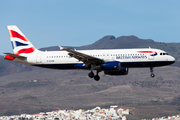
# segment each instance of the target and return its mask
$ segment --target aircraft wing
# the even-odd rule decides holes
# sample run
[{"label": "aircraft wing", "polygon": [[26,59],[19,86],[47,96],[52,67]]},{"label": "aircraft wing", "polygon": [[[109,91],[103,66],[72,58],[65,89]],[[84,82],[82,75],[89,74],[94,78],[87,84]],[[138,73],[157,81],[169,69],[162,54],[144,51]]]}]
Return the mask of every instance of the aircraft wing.
[{"label": "aircraft wing", "polygon": [[15,58],[24,59],[26,59],[26,57],[14,54],[10,53],[3,53],[5,54]]},{"label": "aircraft wing", "polygon": [[70,55],[70,56],[75,58],[78,59],[78,60],[83,62],[86,66],[87,67],[90,65],[98,65],[105,62],[104,61],[104,60],[99,58],[88,55],[77,51],[72,50],[68,48],[64,48],[62,49],[70,53],[67,54]]}]

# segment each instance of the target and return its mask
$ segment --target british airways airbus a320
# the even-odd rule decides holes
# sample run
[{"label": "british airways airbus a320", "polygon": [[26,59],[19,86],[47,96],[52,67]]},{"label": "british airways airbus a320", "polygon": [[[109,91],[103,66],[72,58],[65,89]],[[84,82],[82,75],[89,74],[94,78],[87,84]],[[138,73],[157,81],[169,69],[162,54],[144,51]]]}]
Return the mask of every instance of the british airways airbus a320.
[{"label": "british airways airbus a320", "polygon": [[[3,53],[7,55],[5,55],[5,59],[20,63],[36,66],[41,67],[55,69],[77,69],[90,70],[90,73],[87,75],[91,78],[94,78],[97,82],[100,78],[98,74],[99,72],[104,71],[104,74],[109,75],[127,75],[128,73],[128,69],[131,68],[143,68],[147,67],[150,68],[151,75],[149,76],[153,77],[155,76],[153,72],[153,68],[156,67],[164,66],[172,64],[175,62],[175,58],[171,56],[166,52],[162,50],[156,49],[147,48],[145,49],[124,49],[90,50],[74,50],[67,48],[59,47],[64,50],[62,51],[41,51],[35,48],[31,43],[19,29],[15,26],[8,26],[8,29],[14,53]],[[93,71],[96,71],[96,74],[93,73]]]}]

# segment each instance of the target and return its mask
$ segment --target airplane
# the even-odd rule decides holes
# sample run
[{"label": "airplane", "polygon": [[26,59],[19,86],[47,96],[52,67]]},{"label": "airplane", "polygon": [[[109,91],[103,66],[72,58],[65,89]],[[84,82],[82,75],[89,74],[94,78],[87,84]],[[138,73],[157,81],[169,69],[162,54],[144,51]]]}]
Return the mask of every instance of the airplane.
[{"label": "airplane", "polygon": [[[61,70],[70,69],[77,69],[90,70],[89,74],[87,75],[91,78],[94,78],[94,80],[99,81],[100,79],[99,72],[103,71],[105,75],[114,75],[119,76],[128,74],[129,68],[150,68],[151,75],[150,73],[150,75],[152,78],[156,76],[153,72],[153,68],[156,67],[166,66],[174,63],[175,62],[175,58],[170,55],[166,52],[162,50],[158,49],[147,48],[129,49],[110,49],[88,50],[79,50],[61,47],[60,45],[60,51],[41,51],[35,48],[32,44],[18,28],[17,26],[13,25],[11,26],[7,26],[9,33],[14,53],[3,53],[7,55],[4,56],[5,59],[20,63],[39,67],[55,69],[63,69]],[[93,73],[94,69],[96,72],[96,74]]]}]

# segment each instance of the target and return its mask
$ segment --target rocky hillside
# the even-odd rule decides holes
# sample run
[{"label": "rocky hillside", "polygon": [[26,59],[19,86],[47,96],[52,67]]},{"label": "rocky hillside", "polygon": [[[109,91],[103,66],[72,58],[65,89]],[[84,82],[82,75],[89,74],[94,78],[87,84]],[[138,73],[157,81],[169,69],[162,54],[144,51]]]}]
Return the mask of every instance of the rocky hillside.
[{"label": "rocky hillside", "polygon": [[[128,76],[111,76],[105,75],[101,72],[100,74],[101,80],[97,82],[87,76],[89,71],[77,70],[55,70],[39,68],[12,62],[13,61],[4,60],[2,55],[0,57],[0,116],[5,115],[19,114],[19,112],[24,113],[36,113],[60,109],[76,109],[83,108],[81,109],[92,108],[96,106],[107,107],[116,104],[120,106],[128,106],[135,107],[134,116],[141,118],[161,117],[167,115],[175,115],[180,113],[179,101],[180,91],[179,89],[180,85],[179,77],[180,70],[178,61],[172,66],[153,69],[156,76],[155,78],[151,78],[149,68],[137,69],[130,69]],[[90,45],[78,47],[75,49],[91,49],[126,48],[149,47],[162,49],[179,59],[179,43],[159,43],[152,40],[146,40],[140,39],[134,36],[124,36],[116,38],[113,36],[106,36]],[[42,50],[59,50],[59,47],[42,48]],[[163,108],[162,112],[157,109]],[[148,110],[152,110],[150,115]]]}]

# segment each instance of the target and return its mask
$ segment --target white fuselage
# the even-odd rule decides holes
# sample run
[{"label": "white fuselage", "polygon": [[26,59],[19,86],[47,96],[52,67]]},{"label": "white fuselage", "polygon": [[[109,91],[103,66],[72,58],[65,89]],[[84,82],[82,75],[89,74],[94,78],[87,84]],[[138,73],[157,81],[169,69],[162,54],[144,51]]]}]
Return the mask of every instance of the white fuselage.
[{"label": "white fuselage", "polygon": [[[174,57],[171,56],[166,53],[165,51],[157,49],[106,49],[108,50],[105,49],[101,50],[78,50],[78,52],[88,55],[98,58],[102,59],[106,62],[111,61],[120,61],[122,66],[122,67],[126,68],[137,67],[152,67],[163,66],[171,64],[175,61]],[[71,57],[70,57],[66,51],[44,51],[44,52],[37,50],[37,51],[31,54],[28,54],[27,59],[27,61],[20,61],[26,64],[27,64],[44,67],[59,69],[73,69],[75,68],[73,66],[79,63],[83,63],[75,58]],[[53,65],[59,65],[59,67],[53,67]],[[64,68],[63,67],[64,65],[66,67]]]}]

